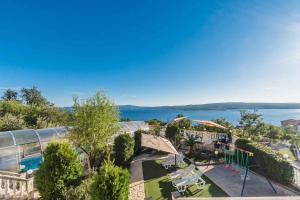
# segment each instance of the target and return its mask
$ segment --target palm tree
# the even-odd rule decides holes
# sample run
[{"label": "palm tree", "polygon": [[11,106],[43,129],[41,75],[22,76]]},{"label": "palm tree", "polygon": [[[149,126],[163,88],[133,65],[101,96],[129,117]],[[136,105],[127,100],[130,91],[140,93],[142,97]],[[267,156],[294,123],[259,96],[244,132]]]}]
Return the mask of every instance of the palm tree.
[{"label": "palm tree", "polygon": [[194,148],[197,143],[201,143],[201,139],[202,139],[201,137],[193,134],[186,134],[187,138],[185,138],[185,141],[186,139],[185,144],[190,147],[190,149],[189,154],[193,154],[194,152]]}]

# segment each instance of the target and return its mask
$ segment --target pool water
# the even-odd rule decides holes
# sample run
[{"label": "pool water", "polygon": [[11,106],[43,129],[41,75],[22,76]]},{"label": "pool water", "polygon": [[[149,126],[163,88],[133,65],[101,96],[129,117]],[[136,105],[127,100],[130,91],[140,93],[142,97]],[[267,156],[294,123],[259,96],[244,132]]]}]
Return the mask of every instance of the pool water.
[{"label": "pool water", "polygon": [[20,165],[24,165],[25,166],[24,171],[29,171],[27,170],[31,169],[33,170],[38,168],[42,160],[42,156],[40,155],[38,156],[32,157],[23,159],[21,160]]}]

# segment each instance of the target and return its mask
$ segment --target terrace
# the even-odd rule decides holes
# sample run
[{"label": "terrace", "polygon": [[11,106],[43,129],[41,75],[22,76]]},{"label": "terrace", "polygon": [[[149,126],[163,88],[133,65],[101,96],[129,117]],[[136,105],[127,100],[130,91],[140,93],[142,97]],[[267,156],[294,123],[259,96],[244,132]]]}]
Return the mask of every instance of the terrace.
[{"label": "terrace", "polygon": [[[195,151],[201,152],[201,158],[196,157],[184,158],[184,165],[176,165],[172,160],[171,165],[168,169],[164,168],[163,163],[168,162],[170,155],[152,154],[144,154],[135,158],[132,165],[131,174],[130,199],[178,199],[195,199],[221,197],[225,199],[233,197],[239,197],[244,196],[241,198],[258,197],[268,199],[275,199],[279,197],[282,199],[292,199],[300,194],[298,191],[274,181],[270,180],[264,176],[256,173],[250,170],[246,172],[247,166],[241,164],[241,158],[247,154],[251,155],[251,153],[236,147],[225,150],[223,145],[219,150],[219,154],[213,155],[216,148],[213,143],[209,145],[202,144],[198,145]],[[173,172],[186,170],[190,164],[196,165],[196,171],[201,173],[201,180],[205,181],[205,186],[202,188],[197,187],[197,182],[192,184],[188,184],[186,190],[182,191],[176,186],[172,185],[173,180],[167,175]],[[146,135],[142,142],[142,146],[170,153],[175,152],[168,140],[165,145],[160,143],[166,139],[160,139],[160,137]],[[198,133],[193,130],[193,134],[202,134],[201,138],[204,138],[208,141],[217,140],[220,134],[204,133]],[[184,180],[190,176],[186,174],[178,179]],[[229,160],[235,160],[235,163],[225,164]],[[230,156],[228,153],[233,151],[234,154]],[[297,174],[299,170],[295,169],[294,173]],[[187,132],[182,133],[187,135]],[[242,158],[243,162],[246,160]],[[196,174],[195,171],[191,173]]]}]

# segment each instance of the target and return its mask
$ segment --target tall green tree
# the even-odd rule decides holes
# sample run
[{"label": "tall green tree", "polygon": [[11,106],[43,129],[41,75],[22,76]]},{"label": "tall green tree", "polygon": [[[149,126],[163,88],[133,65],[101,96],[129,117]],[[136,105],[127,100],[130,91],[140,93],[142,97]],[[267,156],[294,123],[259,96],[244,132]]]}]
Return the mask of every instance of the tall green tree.
[{"label": "tall green tree", "polygon": [[74,112],[73,120],[74,120],[73,126],[70,132],[69,136],[74,145],[81,149],[86,155],[88,159],[89,168],[93,169],[99,165],[97,162],[97,157],[100,156],[101,158],[101,153],[113,135],[116,134],[119,129],[117,123],[119,120],[119,114],[116,106],[107,98],[103,92],[97,92],[94,96],[85,100],[81,101],[76,97],[74,99],[74,104],[73,108]]},{"label": "tall green tree", "polygon": [[115,138],[114,147],[115,157],[115,161],[116,165],[124,167],[128,167],[130,165],[130,161],[131,161],[134,155],[134,149],[135,143],[133,138],[128,134],[121,134]]},{"label": "tall green tree", "polygon": [[8,101],[12,100],[16,100],[18,99],[18,95],[17,91],[11,89],[7,89],[4,93],[2,97],[2,99]]},{"label": "tall green tree", "polygon": [[180,138],[180,129],[178,124],[176,123],[172,123],[167,126],[165,134],[166,138],[168,138],[173,144],[177,144],[180,142],[178,142]]},{"label": "tall green tree", "polygon": [[21,91],[21,95],[24,102],[29,105],[36,105],[49,104],[49,103],[46,99],[42,94],[40,90],[35,86],[31,87],[33,88],[23,88]]},{"label": "tall green tree", "polygon": [[256,111],[251,112],[249,111],[243,110],[241,111],[240,112],[241,117],[240,121],[240,125],[243,130],[245,135],[249,137],[253,137],[253,138],[257,136],[262,135],[265,133],[265,127],[263,122],[263,118],[261,114],[260,114]]}]

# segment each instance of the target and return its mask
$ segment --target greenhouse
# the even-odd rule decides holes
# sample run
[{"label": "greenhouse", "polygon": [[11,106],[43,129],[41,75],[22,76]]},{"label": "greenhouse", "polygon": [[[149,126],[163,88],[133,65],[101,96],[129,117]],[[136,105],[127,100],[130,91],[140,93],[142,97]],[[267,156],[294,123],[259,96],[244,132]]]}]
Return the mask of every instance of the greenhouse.
[{"label": "greenhouse", "polygon": [[0,170],[7,171],[18,172],[22,170],[26,171],[30,169],[36,169],[39,165],[41,161],[42,157],[41,155],[43,150],[46,148],[47,144],[51,139],[65,135],[67,131],[66,128],[60,127],[58,128],[51,128],[32,130],[34,129],[18,130],[12,131],[0,132]]}]

